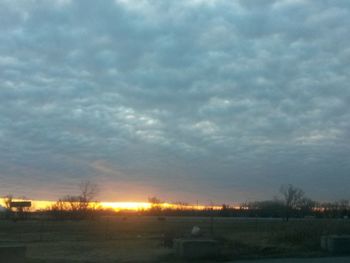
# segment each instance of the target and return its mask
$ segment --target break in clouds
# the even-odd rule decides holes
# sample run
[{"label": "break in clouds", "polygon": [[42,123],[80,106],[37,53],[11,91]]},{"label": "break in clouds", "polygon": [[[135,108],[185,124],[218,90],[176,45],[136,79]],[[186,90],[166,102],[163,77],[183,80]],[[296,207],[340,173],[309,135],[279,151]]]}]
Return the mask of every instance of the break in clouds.
[{"label": "break in clouds", "polygon": [[206,0],[166,1],[157,0],[73,1],[66,0],[28,1],[0,0],[0,190],[2,194],[12,193],[32,198],[53,199],[73,191],[81,179],[89,179],[99,183],[101,190],[100,198],[107,200],[145,200],[147,196],[156,195],[166,200],[229,202],[270,198],[278,193],[279,186],[284,183],[291,183],[304,189],[309,196],[321,200],[349,198],[350,170],[350,87],[350,4],[348,0],[284,0],[278,1],[260,0],[224,1]]}]

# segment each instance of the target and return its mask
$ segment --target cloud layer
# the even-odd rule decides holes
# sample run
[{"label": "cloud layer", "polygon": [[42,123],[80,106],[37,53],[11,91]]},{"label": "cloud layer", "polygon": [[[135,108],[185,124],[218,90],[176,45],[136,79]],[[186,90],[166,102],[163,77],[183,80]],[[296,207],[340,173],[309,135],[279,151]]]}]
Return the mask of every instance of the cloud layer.
[{"label": "cloud layer", "polygon": [[224,202],[268,198],[277,193],[280,184],[292,183],[303,188],[310,196],[320,199],[349,198],[347,187],[350,183],[350,148],[349,144],[350,118],[350,44],[350,4],[347,0],[328,1],[286,0],[282,1],[262,0],[227,1],[203,0],[180,1],[122,0],[96,2],[91,0],[23,1],[1,0],[0,5],[0,131],[0,189],[2,193],[11,192],[37,198],[54,198],[73,191],[80,180],[87,179],[98,181],[102,190],[101,199],[143,199],[150,195],[158,195],[167,200],[181,199]]}]

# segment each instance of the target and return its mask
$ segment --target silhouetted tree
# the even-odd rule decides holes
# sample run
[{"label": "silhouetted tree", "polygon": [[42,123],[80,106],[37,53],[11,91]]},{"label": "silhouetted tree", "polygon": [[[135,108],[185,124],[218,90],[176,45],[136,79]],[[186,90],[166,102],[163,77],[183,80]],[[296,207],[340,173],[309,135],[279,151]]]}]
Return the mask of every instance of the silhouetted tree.
[{"label": "silhouetted tree", "polygon": [[4,203],[6,209],[11,210],[11,203],[13,200],[13,195],[11,194],[9,194],[3,197]]},{"label": "silhouetted tree", "polygon": [[321,203],[320,202],[319,207],[321,210],[322,211],[321,216],[333,218],[338,218],[342,217],[342,218],[350,216],[350,204],[349,200],[342,199],[334,202],[327,202]]},{"label": "silhouetted tree", "polygon": [[286,185],[282,185],[280,188],[280,192],[282,195],[284,201],[285,211],[285,220],[288,221],[290,217],[291,212],[298,207],[298,206],[303,199],[304,198],[304,194],[303,190],[290,184]]},{"label": "silhouetted tree", "polygon": [[160,215],[162,208],[161,206],[162,202],[160,199],[154,196],[153,197],[149,197],[148,200],[148,201],[151,205],[151,209],[150,210],[151,214],[158,215]]},{"label": "silhouetted tree", "polygon": [[90,181],[82,181],[79,186],[80,194],[75,196],[71,195],[64,196],[64,197],[59,199],[50,209],[51,213],[55,218],[60,219],[68,218],[77,219],[85,219],[93,216],[95,211],[99,208],[99,204],[95,199],[98,193],[98,186]]},{"label": "silhouetted tree", "polygon": [[222,206],[219,214],[224,217],[227,217],[231,215],[232,213],[232,211],[231,213],[232,209],[229,205],[225,204],[222,204]]},{"label": "silhouetted tree", "polygon": [[11,218],[13,212],[12,210],[11,203],[13,200],[13,195],[11,194],[9,194],[3,197],[4,203],[6,209],[6,213],[5,216],[7,219]]},{"label": "silhouetted tree", "polygon": [[86,210],[91,207],[92,203],[96,200],[94,200],[98,194],[98,188],[97,184],[95,184],[89,181],[82,181],[80,185],[80,195],[78,196],[79,200],[79,209],[82,210]]},{"label": "silhouetted tree", "polygon": [[148,202],[152,204],[160,204],[161,202],[162,201],[158,198],[154,196],[152,197],[150,197],[148,198]]},{"label": "silhouetted tree", "polygon": [[337,201],[340,217],[344,217],[349,216],[350,203],[349,200],[344,199]]},{"label": "silhouetted tree", "polygon": [[299,202],[298,207],[301,216],[313,215],[314,208],[316,207],[316,202],[309,198],[305,197],[303,197]]},{"label": "silhouetted tree", "polygon": [[252,216],[263,217],[282,217],[283,215],[284,209],[285,207],[283,202],[279,200],[275,199],[274,200],[258,201],[252,202],[247,204],[248,212],[248,214]]}]

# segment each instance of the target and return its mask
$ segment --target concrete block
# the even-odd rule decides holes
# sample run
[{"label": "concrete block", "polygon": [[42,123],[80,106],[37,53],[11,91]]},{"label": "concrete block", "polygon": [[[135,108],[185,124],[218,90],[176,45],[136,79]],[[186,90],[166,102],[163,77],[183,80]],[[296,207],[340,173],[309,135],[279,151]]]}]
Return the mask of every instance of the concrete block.
[{"label": "concrete block", "polygon": [[204,259],[215,258],[219,256],[220,252],[220,247],[219,242],[216,241],[211,239],[176,239],[174,242],[174,246],[177,257],[184,259]]},{"label": "concrete block", "polygon": [[329,236],[325,236],[321,237],[321,248],[333,254],[350,254],[350,235],[331,235]]},{"label": "concrete block", "polygon": [[0,262],[19,263],[25,263],[26,261],[26,248],[25,246],[7,245],[1,245],[0,248]]},{"label": "concrete block", "polygon": [[330,236],[328,239],[327,243],[328,247],[328,251],[335,254],[341,254],[350,253],[350,235],[341,235],[337,236]]}]

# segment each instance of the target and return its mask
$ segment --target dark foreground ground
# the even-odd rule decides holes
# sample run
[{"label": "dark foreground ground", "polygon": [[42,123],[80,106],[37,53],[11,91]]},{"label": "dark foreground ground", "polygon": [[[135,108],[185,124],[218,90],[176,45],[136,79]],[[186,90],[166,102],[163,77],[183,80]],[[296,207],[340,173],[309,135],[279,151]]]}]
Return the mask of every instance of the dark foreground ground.
[{"label": "dark foreground ground", "polygon": [[244,261],[234,261],[231,263],[349,263],[350,261],[350,257],[328,257],[326,258],[316,258],[302,259],[298,258],[282,259],[270,259],[262,260]]},{"label": "dark foreground ground", "polygon": [[[58,262],[62,263],[127,262],[180,262],[174,258],[173,250],[163,246],[164,239],[188,236],[192,227],[196,225],[201,228],[205,236],[211,236],[211,229],[210,218],[188,217],[169,217],[163,218],[140,216],[119,217],[115,216],[92,221],[47,221],[42,220],[20,221],[16,222],[0,220],[0,244],[23,244],[27,246],[28,263],[49,263]],[[250,219],[228,218],[215,218],[213,226],[213,237],[220,241],[222,249],[222,257],[217,260],[224,262],[230,262],[234,260],[242,260],[272,258],[301,257],[324,257],[328,255],[320,249],[320,237],[325,234],[350,234],[350,220],[303,219],[283,222],[279,219]],[[292,260],[258,261],[262,263],[269,262],[301,263],[314,262],[342,262],[339,257],[338,261],[298,261]]]}]

